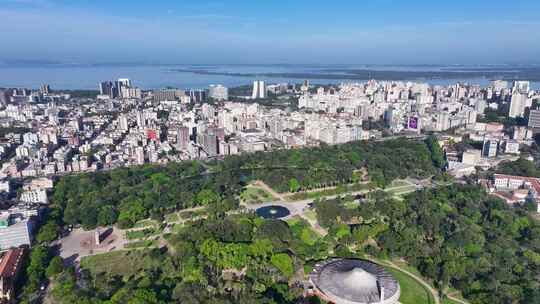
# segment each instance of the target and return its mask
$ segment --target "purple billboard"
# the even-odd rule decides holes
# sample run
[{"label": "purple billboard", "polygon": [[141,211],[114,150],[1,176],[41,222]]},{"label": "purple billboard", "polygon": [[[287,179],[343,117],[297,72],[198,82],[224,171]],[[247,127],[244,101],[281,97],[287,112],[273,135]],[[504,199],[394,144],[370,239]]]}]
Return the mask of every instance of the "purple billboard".
[{"label": "purple billboard", "polygon": [[410,117],[409,120],[408,127],[409,129],[413,129],[417,130],[418,128],[418,117]]}]

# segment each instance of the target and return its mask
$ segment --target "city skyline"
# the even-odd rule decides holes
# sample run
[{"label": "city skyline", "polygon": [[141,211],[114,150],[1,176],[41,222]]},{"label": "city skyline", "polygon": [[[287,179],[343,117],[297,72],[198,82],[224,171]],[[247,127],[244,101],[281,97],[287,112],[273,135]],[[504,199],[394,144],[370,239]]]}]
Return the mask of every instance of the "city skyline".
[{"label": "city skyline", "polygon": [[186,1],[0,0],[0,187],[0,303],[87,303],[106,304],[231,303],[440,304],[540,304],[540,31],[540,1],[431,1],[215,0]]},{"label": "city skyline", "polygon": [[0,33],[2,40],[11,42],[0,51],[0,61],[84,62],[205,63],[354,63],[389,64],[415,64],[538,63],[536,55],[540,50],[540,33],[528,29],[537,28],[540,23],[535,13],[540,8],[540,4],[529,0],[518,1],[509,6],[501,1],[487,1],[440,3],[421,1],[398,3],[387,1],[372,3],[341,2],[340,5],[318,1],[273,2],[269,3],[202,1],[195,3],[177,3],[170,1],[148,4],[119,1],[111,4],[103,1],[82,2],[78,1],[31,0],[3,0],[0,15],[4,29]]}]

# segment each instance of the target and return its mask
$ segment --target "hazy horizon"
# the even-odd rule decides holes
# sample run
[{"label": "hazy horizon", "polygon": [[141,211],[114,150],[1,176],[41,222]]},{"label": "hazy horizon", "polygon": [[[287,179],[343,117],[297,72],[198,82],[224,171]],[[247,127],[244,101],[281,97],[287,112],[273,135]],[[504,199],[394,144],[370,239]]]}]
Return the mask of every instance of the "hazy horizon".
[{"label": "hazy horizon", "polygon": [[532,88],[540,89],[540,67],[536,65],[515,66],[499,65],[390,65],[322,64],[316,65],[300,64],[232,64],[170,65],[112,64],[41,65],[28,64],[30,65],[0,65],[0,87],[20,87],[37,88],[45,82],[55,89],[97,89],[97,84],[102,81],[120,78],[130,78],[136,86],[147,89],[155,89],[167,87],[188,88],[206,88],[211,84],[222,84],[229,87],[249,84],[255,79],[264,80],[270,83],[297,83],[307,79],[314,83],[323,84],[366,81],[370,79],[425,82],[435,85],[447,85],[458,82],[485,85],[491,80],[497,79],[516,80],[530,80]]},{"label": "hazy horizon", "polygon": [[422,64],[537,64],[540,51],[540,21],[537,13],[540,9],[540,2],[531,0],[505,1],[469,1],[461,0],[449,2],[418,1],[398,2],[386,0],[365,3],[349,0],[332,3],[325,1],[272,1],[266,2],[241,0],[232,2],[206,0],[193,2],[163,1],[130,1],[0,0],[0,39],[4,42],[0,52],[0,61],[35,61],[88,63],[127,62],[162,64],[318,64],[380,64],[399,65]]}]

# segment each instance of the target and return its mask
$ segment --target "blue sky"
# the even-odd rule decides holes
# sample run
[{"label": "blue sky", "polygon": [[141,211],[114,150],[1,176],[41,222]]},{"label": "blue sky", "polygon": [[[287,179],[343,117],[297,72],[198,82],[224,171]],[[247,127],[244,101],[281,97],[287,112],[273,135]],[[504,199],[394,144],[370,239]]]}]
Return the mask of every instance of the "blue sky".
[{"label": "blue sky", "polygon": [[0,0],[0,60],[43,60],[71,62],[142,62],[165,63],[371,63],[375,64],[446,63],[540,63],[540,0],[491,1],[481,0],[424,1],[356,0],[286,0],[171,1],[37,0]]}]

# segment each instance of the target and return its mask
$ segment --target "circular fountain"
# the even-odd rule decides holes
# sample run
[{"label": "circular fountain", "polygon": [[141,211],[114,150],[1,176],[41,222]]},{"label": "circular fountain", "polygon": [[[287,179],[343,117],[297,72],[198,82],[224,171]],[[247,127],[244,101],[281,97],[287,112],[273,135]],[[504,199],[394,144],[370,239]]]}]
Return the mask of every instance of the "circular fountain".
[{"label": "circular fountain", "polygon": [[267,219],[280,219],[286,217],[290,215],[290,212],[286,207],[274,205],[270,205],[272,206],[267,206],[256,209],[255,213],[259,216],[264,218]]}]

